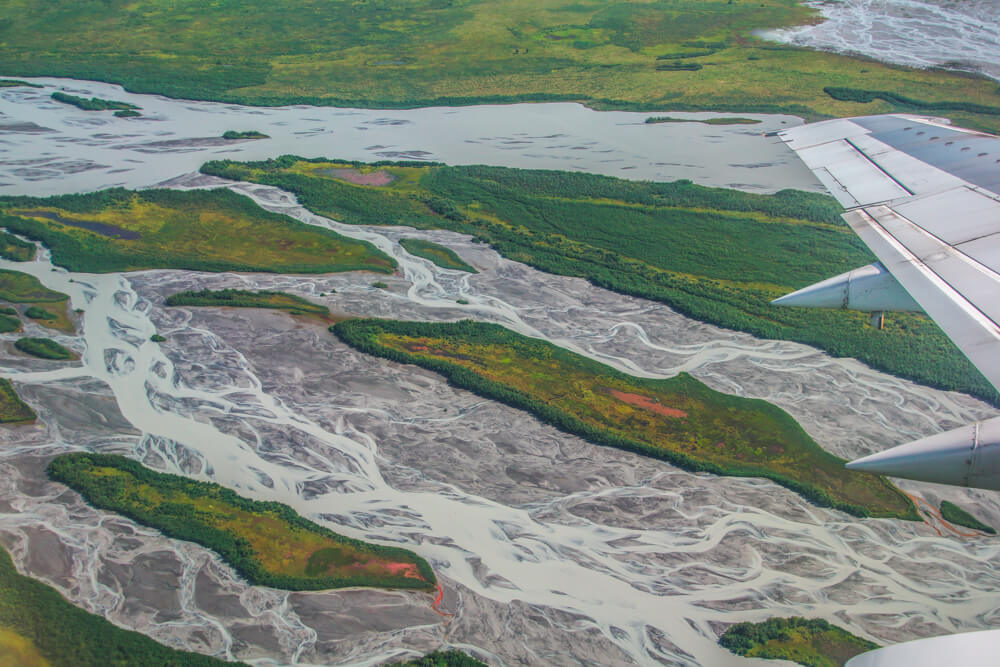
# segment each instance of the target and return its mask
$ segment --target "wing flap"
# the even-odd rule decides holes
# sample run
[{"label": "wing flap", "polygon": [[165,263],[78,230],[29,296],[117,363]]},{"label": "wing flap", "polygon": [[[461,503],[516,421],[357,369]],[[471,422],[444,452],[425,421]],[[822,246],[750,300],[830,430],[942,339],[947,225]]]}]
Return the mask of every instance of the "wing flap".
[{"label": "wing flap", "polygon": [[881,116],[828,121],[786,130],[778,135],[785,141],[849,211],[843,217],[912,297],[996,387],[1000,389],[1000,194],[991,185],[1000,182],[1000,138],[946,126],[936,120],[904,115]]}]

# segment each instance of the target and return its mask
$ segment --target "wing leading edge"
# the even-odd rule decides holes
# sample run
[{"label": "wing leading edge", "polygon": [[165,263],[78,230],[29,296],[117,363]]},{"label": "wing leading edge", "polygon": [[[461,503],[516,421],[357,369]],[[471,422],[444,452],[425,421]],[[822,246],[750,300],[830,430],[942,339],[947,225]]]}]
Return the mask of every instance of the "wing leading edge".
[{"label": "wing leading edge", "polygon": [[[1000,389],[1000,137],[950,126],[940,119],[906,115],[888,115],[826,121],[785,130],[778,134],[802,159],[847,210],[843,218],[881,261],[774,300],[777,305],[848,308],[880,313],[889,310],[921,310],[928,313],[996,388]],[[849,463],[847,467],[912,479],[1000,490],[1000,417],[910,443]]]}]

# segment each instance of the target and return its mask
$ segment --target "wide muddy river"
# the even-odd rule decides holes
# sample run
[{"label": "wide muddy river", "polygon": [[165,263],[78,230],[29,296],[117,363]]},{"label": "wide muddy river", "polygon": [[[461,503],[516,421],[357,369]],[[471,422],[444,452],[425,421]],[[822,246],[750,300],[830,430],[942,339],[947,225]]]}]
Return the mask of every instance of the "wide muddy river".
[{"label": "wide muddy river", "polygon": [[[0,367],[40,414],[37,425],[0,428],[0,536],[22,571],[52,583],[74,603],[171,645],[256,664],[372,664],[452,645],[496,664],[748,664],[717,645],[718,636],[730,623],[792,615],[824,618],[881,643],[1000,625],[1000,541],[955,531],[939,521],[862,520],[822,508],[767,480],[697,474],[561,433],[521,412],[453,388],[432,372],[367,356],[342,344],[322,327],[275,312],[163,307],[166,294],[194,288],[278,289],[305,296],[341,313],[406,319],[491,321],[553,342],[633,374],[664,378],[685,370],[718,390],[772,401],[787,410],[825,447],[843,457],[857,456],[997,412],[969,396],[919,386],[798,344],[765,340],[692,321],[657,303],[623,296],[509,261],[464,236],[448,232],[345,225],[304,211],[288,192],[190,173],[215,154],[256,159],[284,152],[368,159],[395,154],[445,161],[571,168],[645,178],[689,178],[765,190],[814,185],[806,169],[758,131],[798,121],[767,116],[757,130],[697,125],[644,126],[644,114],[598,113],[569,104],[380,112],[327,109],[250,109],[130,95],[104,84],[64,83],[75,91],[138,103],[150,120],[111,119],[49,102],[49,91],[3,92],[5,191],[35,194],[76,191],[118,182],[137,187],[167,181],[176,188],[230,187],[264,207],[374,244],[400,262],[392,278],[356,273],[313,276],[159,271],[89,276],[52,267],[45,252],[31,264],[0,261],[0,267],[29,272],[81,308],[82,335],[56,338],[82,355],[80,362],[46,362],[19,357],[4,334]],[[43,464],[56,452],[80,450],[127,453],[156,468],[216,481],[255,498],[278,500],[346,535],[414,549],[431,562],[444,588],[440,607],[433,594],[361,590],[293,594],[246,584],[210,552],[91,508],[44,477]],[[994,493],[900,481],[904,490],[933,504],[949,499],[1000,526],[1000,503]],[[477,274],[444,270],[403,250],[402,237],[429,239],[448,246],[481,271]],[[227,129],[260,129],[276,139],[235,145],[207,142]],[[623,165],[610,167],[600,155],[619,156]],[[691,173],[658,163],[689,162]],[[285,124],[318,128],[302,136]],[[161,346],[148,341],[155,331],[168,337]],[[105,166],[70,169],[71,161]],[[29,335],[49,335],[32,322]]]}]

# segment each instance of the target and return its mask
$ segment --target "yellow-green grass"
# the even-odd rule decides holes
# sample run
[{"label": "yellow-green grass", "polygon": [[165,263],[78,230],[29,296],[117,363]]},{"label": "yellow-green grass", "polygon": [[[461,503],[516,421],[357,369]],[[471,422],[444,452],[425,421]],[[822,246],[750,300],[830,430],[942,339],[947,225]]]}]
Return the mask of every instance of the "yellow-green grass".
[{"label": "yellow-green grass", "polygon": [[35,277],[22,272],[0,269],[0,299],[15,303],[29,303],[34,304],[62,302],[68,300],[68,295],[47,288]]},{"label": "yellow-green grass", "polygon": [[823,450],[786,412],[764,401],[741,398],[714,391],[685,373],[664,381],[634,377],[545,342],[521,336],[499,326],[468,321],[444,324],[377,320],[347,320],[331,328],[341,339],[363,351],[438,371],[458,386],[521,408],[562,429],[597,442],[668,460],[688,469],[728,475],[768,477],[820,504],[833,506],[860,516],[893,517],[915,520],[919,518],[911,501],[883,477],[844,469],[845,461]]},{"label": "yellow-green grass", "polygon": [[731,626],[720,639],[721,644],[735,653],[744,657],[788,660],[809,667],[840,667],[856,655],[878,648],[874,643],[856,636],[844,629],[820,619],[807,619],[799,617],[773,618],[761,623],[744,622]]},{"label": "yellow-green grass", "polygon": [[[882,331],[871,330],[866,314],[844,311],[772,307],[773,298],[873,261],[874,257],[839,217],[843,209],[829,196],[788,190],[769,196],[698,186],[686,180],[669,183],[642,182],[561,171],[405,163],[360,163],[284,156],[273,160],[244,163],[220,161],[203,164],[203,172],[227,178],[268,184],[295,193],[301,203],[314,212],[351,224],[392,225],[450,229],[487,242],[504,256],[556,274],[582,277],[603,288],[659,301],[688,316],[764,338],[792,340],[821,348],[832,356],[857,358],[873,367],[943,389],[964,391],[1000,405],[1000,395],[929,318],[915,314],[893,314]],[[382,186],[357,185],[343,175],[357,173],[370,182],[378,175]]]},{"label": "yellow-green grass", "polygon": [[25,423],[34,421],[37,416],[33,410],[22,400],[9,380],[5,378],[0,378],[0,423]]},{"label": "yellow-green grass", "polygon": [[74,325],[69,313],[69,299],[68,295],[44,287],[36,277],[22,272],[0,269],[0,300],[16,304],[20,307],[21,314],[34,313],[44,310],[52,316],[34,320],[48,328],[69,332],[74,331]]},{"label": "yellow-green grass", "polygon": [[155,665],[170,667],[247,666],[243,663],[229,663],[204,655],[169,648],[140,633],[123,629],[96,615],[88,612],[67,601],[57,590],[41,582],[18,573],[8,552],[0,548],[0,664],[13,667],[51,665],[55,667],[126,667],[132,665]]},{"label": "yellow-green grass", "polygon": [[[893,108],[889,103],[860,104],[832,100],[822,88],[836,86],[902,92],[923,100],[961,101],[997,106],[996,83],[953,73],[904,69],[867,60],[763,42],[750,32],[818,21],[818,14],[794,0],[646,0],[612,4],[601,0],[431,0],[344,2],[317,0],[249,0],[239,3],[206,3],[199,0],[180,0],[170,3],[102,3],[71,0],[11,0],[0,6],[0,69],[15,75],[58,75],[118,82],[135,91],[264,105],[303,103],[377,107],[521,100],[575,100],[617,108],[788,111],[814,116],[875,113]],[[1000,128],[997,116],[976,113],[961,120],[985,127]],[[657,66],[676,62],[701,68],[696,71],[657,71]]]},{"label": "yellow-green grass", "polygon": [[428,260],[442,268],[466,271],[473,273],[478,273],[475,268],[464,261],[451,249],[429,241],[418,239],[400,239],[401,246],[411,254]]},{"label": "yellow-green grass", "polygon": [[54,263],[74,271],[103,272],[167,268],[213,271],[262,271],[292,273],[321,273],[356,270],[392,273],[396,262],[367,242],[359,241],[261,209],[252,200],[225,189],[206,191],[145,190],[137,192],[114,189],[88,194],[45,198],[11,197],[0,199],[0,225],[46,244],[51,249]]},{"label": "yellow-green grass", "polygon": [[7,665],[11,667],[50,667],[51,663],[45,659],[33,642],[28,638],[8,628],[0,627],[0,664]]},{"label": "yellow-green grass", "polygon": [[35,244],[23,241],[15,236],[5,232],[0,232],[0,257],[13,261],[30,261],[35,258],[36,248]]},{"label": "yellow-green grass", "polygon": [[96,507],[121,513],[141,523],[157,528],[172,537],[194,541],[214,550],[252,583],[291,590],[314,590],[355,586],[371,586],[427,589],[437,584],[434,575],[426,561],[406,549],[371,544],[341,536],[306,519],[280,503],[248,500],[217,484],[198,482],[180,476],[154,472],[124,457],[92,454],[70,454],[56,457],[49,466],[49,476],[70,486]]},{"label": "yellow-green grass", "polygon": [[282,292],[266,291],[251,291],[231,289],[217,290],[204,290],[179,292],[168,296],[164,303],[168,306],[201,306],[258,308],[282,310],[292,315],[315,318],[325,322],[334,322],[342,319],[331,315],[328,308],[298,296]]}]

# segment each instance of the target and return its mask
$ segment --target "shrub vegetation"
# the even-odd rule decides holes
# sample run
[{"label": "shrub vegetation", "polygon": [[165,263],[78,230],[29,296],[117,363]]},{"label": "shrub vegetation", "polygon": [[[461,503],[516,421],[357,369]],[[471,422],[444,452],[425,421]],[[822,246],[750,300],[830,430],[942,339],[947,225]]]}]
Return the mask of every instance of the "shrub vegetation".
[{"label": "shrub vegetation", "polygon": [[720,637],[720,644],[740,656],[792,661],[807,667],[840,667],[856,655],[878,648],[877,644],[856,636],[841,628],[821,619],[807,619],[799,617],[783,618],[775,617],[761,623],[744,622],[733,625]]},{"label": "shrub vegetation", "polygon": [[464,261],[451,249],[429,241],[417,239],[400,239],[401,246],[411,254],[428,260],[442,268],[466,271],[472,273],[479,273],[476,269]]},{"label": "shrub vegetation", "polygon": [[264,210],[248,198],[224,189],[204,191],[146,190],[135,192],[118,188],[87,194],[44,198],[14,197],[0,198],[0,226],[43,243],[51,249],[53,262],[72,271],[99,273],[164,268],[212,271],[253,271],[295,273],[321,273],[356,270],[392,273],[396,263],[369,243],[349,239],[333,232]]},{"label": "shrub vegetation", "polygon": [[318,317],[325,320],[330,320],[329,308],[297,296],[282,292],[268,291],[249,291],[232,289],[214,290],[205,289],[198,291],[189,291],[179,292],[168,296],[164,303],[168,306],[205,306],[261,308],[283,310],[293,315]]},{"label": "shrub vegetation", "polygon": [[714,391],[685,373],[667,380],[649,380],[628,375],[540,340],[524,337],[498,325],[467,321],[443,324],[353,318],[330,328],[341,340],[362,351],[404,363],[412,363],[441,373],[454,385],[530,412],[550,425],[603,445],[611,446],[666,460],[691,471],[705,471],[723,475],[767,477],[801,494],[820,505],[831,506],[859,516],[894,517],[915,520],[919,518],[910,500],[883,477],[844,469],[845,461],[825,451],[783,410],[765,401],[741,398]]},{"label": "shrub vegetation", "polygon": [[[839,217],[842,208],[831,197],[789,190],[767,196],[699,186],[685,180],[671,183],[639,182],[571,172],[379,162],[368,165],[287,156],[259,163],[211,162],[203,166],[204,173],[273,185],[295,193],[309,210],[349,223],[410,225],[420,228],[443,228],[474,235],[509,258],[555,274],[583,277],[603,288],[659,301],[693,318],[764,338],[792,340],[818,347],[833,356],[857,358],[875,368],[944,389],[963,391],[1000,405],[1000,394],[929,319],[919,314],[892,314],[881,331],[870,328],[866,314],[847,311],[772,307],[769,301],[793,290],[871,262],[875,259]],[[382,170],[396,177],[390,184],[375,188],[355,185],[334,174],[347,167]]]},{"label": "shrub vegetation", "polygon": [[261,139],[270,138],[269,135],[254,130],[250,131],[230,131],[223,132],[222,139],[231,140],[254,139]]},{"label": "shrub vegetation", "polygon": [[35,244],[21,240],[21,239],[9,233],[0,231],[0,257],[12,261],[30,261],[34,259],[36,252],[36,248]]},{"label": "shrub vegetation", "polygon": [[[50,96],[57,101],[74,106],[82,110],[93,111],[115,110],[116,112],[132,112],[128,115],[141,115],[136,111],[142,108],[135,105],[127,103],[102,99],[95,97],[87,99],[56,91]],[[116,113],[117,116],[122,114]]]},{"label": "shrub vegetation", "polygon": [[69,360],[74,358],[73,353],[69,350],[53,340],[46,338],[25,337],[14,341],[15,348],[25,353],[42,359],[59,360]]},{"label": "shrub vegetation", "polygon": [[420,658],[403,662],[391,663],[394,667],[487,667],[486,664],[466,654],[456,650],[451,650],[447,651],[435,651]]},{"label": "shrub vegetation", "polygon": [[949,501],[944,500],[941,504],[940,508],[942,517],[951,523],[962,526],[985,532],[991,535],[997,535],[996,529],[982,522],[960,507]]},{"label": "shrub vegetation", "polygon": [[37,415],[27,404],[23,402],[10,381],[4,378],[0,378],[0,423],[8,423],[27,422],[34,421]]},{"label": "shrub vegetation", "polygon": [[17,317],[4,314],[0,314],[0,333],[8,333],[17,331],[22,328],[21,322]]},{"label": "shrub vegetation", "polygon": [[372,544],[341,536],[298,515],[286,504],[249,500],[220,485],[195,481],[185,477],[155,472],[125,457],[82,453],[57,456],[48,467],[49,476],[79,492],[93,506],[123,514],[136,521],[155,528],[174,538],[196,542],[213,550],[251,583],[289,590],[315,590],[359,586],[429,589],[436,585],[436,578],[426,561],[406,549]]},{"label": "shrub vegetation", "polygon": [[32,319],[49,321],[58,319],[57,315],[39,306],[32,305],[25,310],[25,316]]}]

